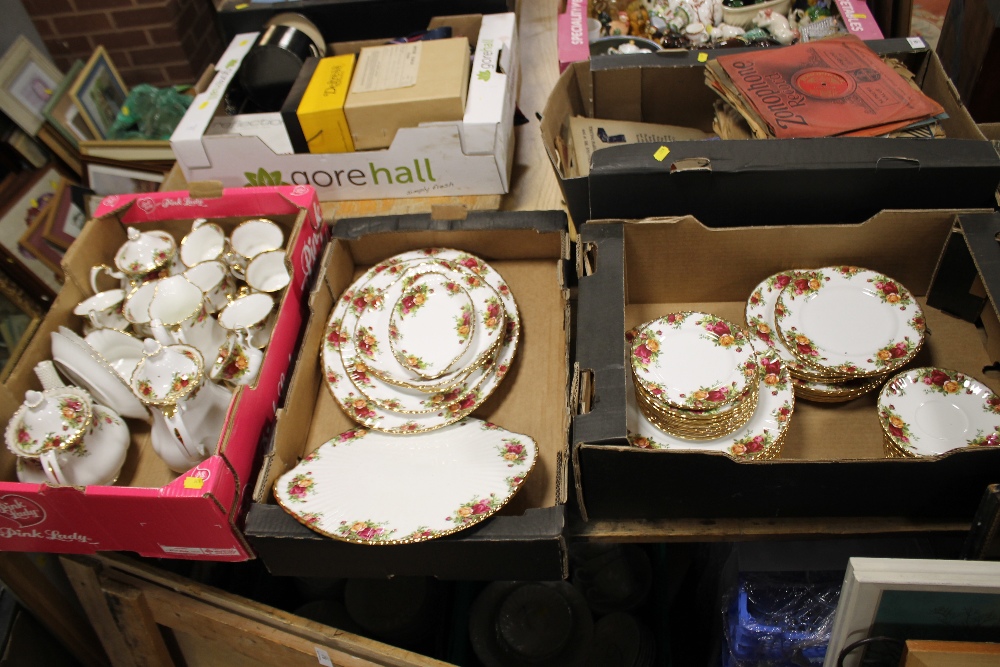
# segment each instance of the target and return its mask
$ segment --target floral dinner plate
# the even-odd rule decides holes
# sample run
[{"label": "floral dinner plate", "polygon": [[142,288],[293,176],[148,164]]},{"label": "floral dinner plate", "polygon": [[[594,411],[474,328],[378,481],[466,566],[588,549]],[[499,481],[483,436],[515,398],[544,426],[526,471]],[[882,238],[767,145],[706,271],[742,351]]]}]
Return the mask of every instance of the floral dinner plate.
[{"label": "floral dinner plate", "polygon": [[894,279],[870,270],[852,266],[832,266],[803,273],[799,279],[787,285],[777,297],[775,309],[775,325],[792,354],[805,364],[849,377],[867,376],[894,370],[909,362],[921,347],[925,326],[923,313],[912,294]]},{"label": "floral dinner plate", "polygon": [[273,494],[282,507],[310,529],[338,540],[373,545],[401,544],[429,540],[469,528],[495,513],[513,497],[534,467],[537,456],[537,446],[532,438],[471,417],[430,434],[403,437],[359,429],[348,431],[329,440],[276,480]]},{"label": "floral dinner plate", "polygon": [[931,456],[962,447],[1000,446],[1000,397],[977,380],[957,371],[931,367],[907,369],[891,379],[883,387],[878,399],[878,415],[884,431],[898,448],[911,455]]},{"label": "floral dinner plate", "polygon": [[729,404],[738,399],[747,387],[748,380],[743,371],[747,362],[752,361],[754,352],[742,329],[714,315],[696,312],[680,312],[666,315],[636,327],[637,333],[631,343],[631,364],[636,380],[647,392],[670,406],[691,410],[705,410]]}]

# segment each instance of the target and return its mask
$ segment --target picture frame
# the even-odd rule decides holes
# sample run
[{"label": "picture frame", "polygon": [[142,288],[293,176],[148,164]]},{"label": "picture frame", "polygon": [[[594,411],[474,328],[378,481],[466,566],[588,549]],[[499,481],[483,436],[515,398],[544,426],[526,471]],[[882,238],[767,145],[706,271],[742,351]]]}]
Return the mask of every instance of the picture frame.
[{"label": "picture frame", "polygon": [[72,183],[69,179],[63,179],[59,185],[53,202],[50,207],[52,210],[46,221],[43,233],[44,240],[62,250],[67,250],[79,234],[89,217],[86,211],[75,201]]},{"label": "picture frame", "polygon": [[35,301],[10,277],[0,270],[0,383],[5,382],[42,321],[44,312],[40,304]]},{"label": "picture frame", "polygon": [[0,208],[0,259],[3,263],[4,270],[26,290],[37,295],[42,302],[51,302],[62,286],[58,277],[52,269],[33,254],[20,246],[20,239],[54,197],[63,175],[52,163],[35,171],[22,187],[6,201],[6,205]]},{"label": "picture frame", "polygon": [[[823,667],[835,667],[842,652],[853,643],[872,637],[891,637],[897,642],[915,639],[930,639],[956,641],[997,641],[987,637],[1000,637],[1000,562],[981,561],[875,558],[850,558],[841,591]],[[844,656],[844,667],[857,667],[862,664],[863,649],[859,647]]]},{"label": "picture frame", "polygon": [[35,137],[45,120],[43,109],[65,76],[25,35],[20,35],[0,59],[0,109],[30,136]]},{"label": "picture frame", "polygon": [[64,252],[44,240],[44,231],[49,224],[54,211],[55,193],[53,193],[53,198],[49,200],[39,214],[35,216],[19,240],[19,248],[33,255],[53,272],[61,283],[64,279],[61,264]]},{"label": "picture frame", "polygon": [[70,89],[69,94],[85,123],[97,139],[108,139],[108,133],[128,95],[128,89],[112,62],[104,46],[98,46],[77,77]]},{"label": "picture frame", "polygon": [[99,197],[115,194],[147,193],[158,191],[165,178],[165,174],[159,171],[125,168],[99,162],[85,161],[85,167],[87,174],[87,186]]},{"label": "picture frame", "polygon": [[91,140],[95,138],[69,94],[69,91],[84,68],[83,60],[77,60],[72,65],[63,81],[57,88],[42,111],[45,120],[76,149],[79,150],[79,141]]}]

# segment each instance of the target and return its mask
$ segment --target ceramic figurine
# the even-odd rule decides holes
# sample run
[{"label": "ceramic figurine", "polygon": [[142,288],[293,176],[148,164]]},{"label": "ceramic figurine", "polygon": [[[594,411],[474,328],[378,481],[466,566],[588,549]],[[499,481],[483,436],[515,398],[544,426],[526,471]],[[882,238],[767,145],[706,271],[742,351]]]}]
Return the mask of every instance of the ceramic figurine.
[{"label": "ceramic figurine", "polygon": [[798,33],[790,28],[788,19],[784,16],[770,9],[766,9],[758,12],[753,21],[755,26],[766,29],[781,45],[788,45],[794,42],[798,37]]}]

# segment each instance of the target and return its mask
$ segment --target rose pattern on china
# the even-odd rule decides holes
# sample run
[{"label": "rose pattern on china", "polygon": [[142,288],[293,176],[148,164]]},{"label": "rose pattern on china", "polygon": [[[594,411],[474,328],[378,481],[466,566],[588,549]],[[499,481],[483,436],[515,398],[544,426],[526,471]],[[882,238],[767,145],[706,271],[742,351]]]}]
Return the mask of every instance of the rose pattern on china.
[{"label": "rose pattern on china", "polygon": [[425,525],[421,525],[409,534],[398,539],[401,541],[406,542],[410,542],[430,539],[436,536],[440,533]]},{"label": "rose pattern on china", "polygon": [[356,349],[364,356],[370,359],[374,358],[380,348],[377,338],[370,327],[359,327],[356,332],[356,336],[354,341]]},{"label": "rose pattern on china", "polygon": [[307,496],[316,492],[315,485],[311,472],[295,475],[288,483],[286,492],[292,502],[304,502]]},{"label": "rose pattern on china", "polygon": [[851,278],[861,272],[865,270],[861,267],[856,266],[852,265],[842,265],[837,267],[836,266],[836,271],[840,274],[847,278]]},{"label": "rose pattern on china", "polygon": [[523,481],[523,477],[519,476],[512,476],[505,478],[505,480],[508,486],[508,491],[513,492]]},{"label": "rose pattern on china", "polygon": [[456,263],[478,275],[482,274],[485,269],[484,263],[479,259],[471,255],[463,254],[457,258]]},{"label": "rose pattern on china", "polygon": [[[233,381],[237,380],[246,374],[249,369],[249,360],[245,350],[239,343],[233,345],[232,353],[222,371],[222,378],[226,380]],[[224,345],[219,349],[219,356],[225,359],[228,351]]]},{"label": "rose pattern on china", "polygon": [[395,531],[395,529],[386,529],[387,522],[376,522],[369,520],[361,520],[357,521],[341,521],[337,531],[338,534],[345,538],[361,540],[366,542],[387,541]]},{"label": "rose pattern on china", "polygon": [[339,350],[345,341],[349,340],[348,335],[342,329],[342,319],[337,319],[330,324],[325,343],[330,349]]},{"label": "rose pattern on china", "polygon": [[445,409],[449,416],[453,417],[463,412],[469,412],[479,403],[480,393],[478,390],[473,390],[454,403],[448,405]]},{"label": "rose pattern on china", "polygon": [[967,442],[967,446],[984,447],[995,447],[1000,445],[1000,426],[997,426],[992,433],[986,433],[981,430],[977,432],[976,436]]},{"label": "rose pattern on china", "polygon": [[419,310],[426,302],[434,290],[424,283],[412,288],[400,298],[396,305],[396,314],[401,317],[405,317]]},{"label": "rose pattern on china", "polygon": [[765,429],[762,433],[756,434],[750,434],[738,439],[730,446],[729,451],[732,455],[741,458],[756,458],[768,448],[774,441],[774,434]]},{"label": "rose pattern on china", "polygon": [[513,438],[502,440],[502,445],[498,446],[498,451],[500,455],[507,463],[507,467],[511,467],[522,464],[526,461],[527,453],[527,449],[519,439]]},{"label": "rose pattern on china", "polygon": [[667,449],[668,445],[656,442],[654,439],[629,432],[627,438],[630,444],[636,447],[646,449]]},{"label": "rose pattern on china", "polygon": [[373,408],[373,403],[366,399],[361,397],[356,397],[351,400],[347,407],[349,412],[356,420],[369,425],[378,421],[380,418]]},{"label": "rose pattern on china", "polygon": [[757,315],[748,319],[748,325],[753,336],[770,347],[774,347],[777,345],[772,327],[766,322],[762,316]]},{"label": "rose pattern on china", "polygon": [[304,521],[308,525],[314,525],[318,523],[324,517],[323,513],[319,512],[304,512],[299,515],[300,519]]},{"label": "rose pattern on china", "polygon": [[333,386],[337,386],[342,378],[341,375],[333,371],[328,370],[326,374],[326,379],[327,383]]},{"label": "rose pattern on china", "polygon": [[433,408],[454,403],[461,395],[464,390],[465,385],[463,383],[462,388],[456,388],[436,394],[421,402],[422,407]]},{"label": "rose pattern on china", "polygon": [[472,320],[474,315],[473,306],[470,304],[466,304],[461,307],[460,315],[455,317],[455,330],[461,342],[465,342],[469,337],[472,331]]},{"label": "rose pattern on china", "polygon": [[778,391],[787,388],[789,375],[782,373],[783,365],[781,359],[776,357],[761,357],[760,362],[761,371],[763,375],[761,379],[762,383],[772,392],[772,395],[777,395]]},{"label": "rose pattern on china", "polygon": [[499,299],[495,297],[490,297],[486,302],[486,307],[482,317],[483,323],[489,331],[495,330],[500,324],[502,320],[504,311],[503,307]]},{"label": "rose pattern on china", "polygon": [[655,331],[651,329],[646,329],[639,334],[633,342],[632,355],[632,363],[641,369],[646,370],[658,360],[660,352],[660,342],[657,336],[662,335],[662,331]]},{"label": "rose pattern on china", "polygon": [[916,373],[917,380],[932,392],[947,395],[956,394],[962,391],[966,378],[964,374],[957,372],[951,372],[936,368],[919,369]]},{"label": "rose pattern on china", "polygon": [[714,387],[701,387],[694,391],[690,395],[680,394],[680,397],[684,399],[683,403],[684,407],[691,409],[700,410],[712,408],[728,402],[732,395],[734,386],[718,386]]},{"label": "rose pattern on china", "polygon": [[986,398],[984,404],[984,409],[988,412],[995,415],[1000,415],[1000,396],[997,395],[991,392]]},{"label": "rose pattern on china", "polygon": [[769,291],[781,291],[797,276],[797,272],[793,271],[788,271],[770,276],[766,281]]},{"label": "rose pattern on china", "polygon": [[400,349],[400,356],[403,358],[399,360],[409,368],[413,369],[424,370],[427,366],[426,361],[420,356],[408,353],[406,349]]},{"label": "rose pattern on china", "polygon": [[717,345],[721,347],[734,349],[738,352],[742,351],[742,346],[746,344],[747,342],[744,332],[739,328],[720,318],[710,315],[694,322],[703,328],[707,333],[702,335],[702,338],[713,341]]},{"label": "rose pattern on china", "polygon": [[912,356],[915,352],[918,346],[907,336],[901,341],[889,344],[877,351],[874,357],[867,360],[869,363],[873,363],[877,368],[892,368],[900,365]]},{"label": "rose pattern on china", "polygon": [[341,297],[349,303],[349,307],[355,315],[359,315],[367,309],[377,309],[381,308],[383,297],[380,292],[371,287],[367,287],[356,293],[352,292],[347,292]]},{"label": "rose pattern on china", "polygon": [[810,271],[806,272],[797,272],[795,276],[790,282],[787,288],[796,297],[806,296],[817,292],[829,278],[820,271]]},{"label": "rose pattern on china", "polygon": [[916,313],[908,322],[909,326],[919,333],[924,333],[926,329],[926,322],[924,317],[922,313]]},{"label": "rose pattern on china", "polygon": [[906,446],[911,446],[912,432],[908,424],[899,416],[894,405],[890,404],[882,408],[879,412],[880,418],[884,427],[889,434],[896,442]]},{"label": "rose pattern on china", "polygon": [[473,497],[473,499],[463,504],[457,509],[446,520],[459,526],[477,521],[495,511],[499,507],[495,492],[486,497]]},{"label": "rose pattern on china", "polygon": [[897,282],[883,275],[879,275],[868,279],[868,283],[872,283],[881,302],[899,306],[903,309],[907,306],[912,305],[913,301],[910,293]]}]

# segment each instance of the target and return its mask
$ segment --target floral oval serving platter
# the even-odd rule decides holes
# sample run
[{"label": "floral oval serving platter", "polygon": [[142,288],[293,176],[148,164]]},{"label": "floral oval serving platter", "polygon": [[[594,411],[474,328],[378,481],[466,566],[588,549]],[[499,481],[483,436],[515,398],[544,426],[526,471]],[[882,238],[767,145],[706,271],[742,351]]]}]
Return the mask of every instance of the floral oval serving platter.
[{"label": "floral oval serving platter", "polygon": [[630,353],[631,365],[636,379],[648,393],[657,396],[659,400],[675,407],[690,410],[706,410],[729,404],[738,399],[747,387],[748,378],[743,371],[748,361],[752,361],[754,352],[743,329],[711,314],[695,312],[680,312],[669,314],[639,326],[631,343]]},{"label": "floral oval serving platter", "polygon": [[532,438],[474,418],[467,418],[431,434],[404,437],[360,429],[350,430],[329,440],[276,480],[273,492],[278,503],[300,522],[315,531],[335,539],[368,545],[389,545],[425,541],[466,529],[494,514],[514,496],[536,464],[537,446]]},{"label": "floral oval serving platter", "polygon": [[1000,397],[976,379],[957,371],[933,367],[924,367],[907,370],[895,376],[886,383],[879,395],[877,407],[882,428],[896,446],[909,455],[932,456],[963,447],[994,447],[1000,445]]},{"label": "floral oval serving platter", "polygon": [[755,411],[745,425],[729,435],[712,440],[695,442],[670,435],[659,429],[648,420],[639,408],[633,391],[628,391],[627,429],[629,442],[634,446],[646,449],[664,449],[694,451],[712,451],[723,452],[738,460],[753,460],[768,454],[783,441],[794,409],[795,400],[789,370],[772,351],[768,350],[756,354],[762,371],[759,375],[758,403]]},{"label": "floral oval serving platter", "polygon": [[785,287],[778,296],[775,307],[775,325],[790,351],[800,361],[815,368],[849,377],[858,377],[891,371],[909,362],[922,346],[925,328],[924,314],[912,294],[894,279],[867,269],[851,266],[832,266],[807,272]]},{"label": "floral oval serving platter", "polygon": [[[351,418],[367,427],[389,433],[412,434],[438,429],[465,417],[489,397],[506,375],[517,349],[520,336],[520,326],[517,308],[509,289],[499,274],[481,260],[458,250],[428,248],[402,254],[384,261],[372,268],[346,290],[334,308],[327,329],[321,356],[327,384],[334,398]],[[453,371],[455,379],[441,383],[451,373],[426,383],[414,382],[412,386],[402,387],[386,383],[369,371],[367,364],[359,368],[364,355],[360,350],[373,343],[364,335],[351,335],[352,328],[366,311],[385,308],[387,289],[416,265],[429,266],[428,261],[441,268],[453,270],[467,292],[485,289],[497,300],[504,325],[491,349],[486,350],[473,365]],[[454,323],[441,323],[445,328]]]},{"label": "floral oval serving platter", "polygon": [[[435,272],[414,274],[411,281],[407,276],[402,292],[391,308],[388,343],[397,362],[404,368],[425,379],[435,379],[447,372],[464,356],[476,331],[475,307],[468,293],[454,278]],[[456,323],[456,326],[442,326],[442,323]],[[503,325],[498,317],[496,325]]]}]

